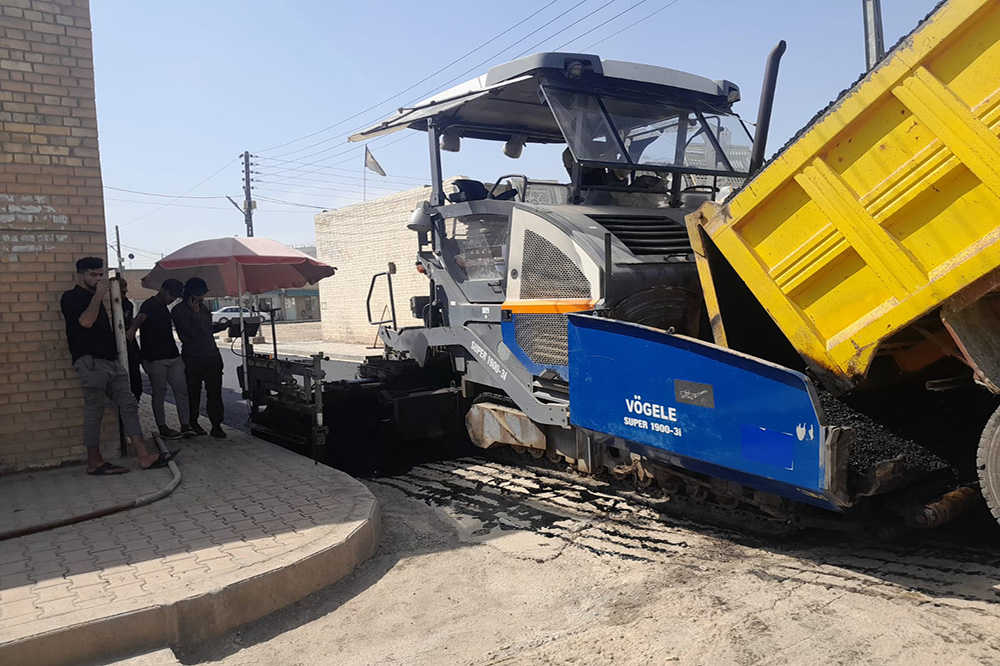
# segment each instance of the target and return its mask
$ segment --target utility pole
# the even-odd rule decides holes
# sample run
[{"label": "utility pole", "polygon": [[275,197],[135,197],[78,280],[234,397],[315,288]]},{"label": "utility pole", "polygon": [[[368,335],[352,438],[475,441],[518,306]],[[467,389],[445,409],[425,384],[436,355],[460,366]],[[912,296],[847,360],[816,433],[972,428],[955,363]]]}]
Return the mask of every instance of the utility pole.
[{"label": "utility pole", "polygon": [[871,70],[885,55],[882,20],[882,14],[879,0],[862,0],[863,5],[864,31],[866,58],[867,69]]},{"label": "utility pole", "polygon": [[237,209],[243,211],[246,228],[246,235],[253,238],[253,211],[255,207],[255,203],[252,198],[250,160],[251,155],[247,150],[242,155],[244,162],[244,199],[242,207],[229,196],[226,197]]},{"label": "utility pole", "polygon": [[[244,211],[248,237],[253,237],[253,202],[251,192],[250,157],[250,153],[246,150],[243,155],[244,159],[244,191],[245,195],[244,204]],[[881,41],[881,27],[879,33]]]},{"label": "utility pole", "polygon": [[119,226],[115,224],[116,244],[116,248],[118,263],[119,275],[123,274],[124,270],[123,256],[122,256],[120,239]]}]

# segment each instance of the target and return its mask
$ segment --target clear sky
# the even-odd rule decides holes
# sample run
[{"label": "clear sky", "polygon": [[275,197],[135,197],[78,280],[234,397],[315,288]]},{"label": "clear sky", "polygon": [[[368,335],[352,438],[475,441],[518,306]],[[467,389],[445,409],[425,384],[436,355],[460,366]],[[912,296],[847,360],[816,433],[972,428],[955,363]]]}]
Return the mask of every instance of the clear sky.
[{"label": "clear sky", "polygon": [[[242,152],[249,149],[255,156],[255,234],[291,244],[313,244],[313,213],[361,201],[363,145],[346,143],[346,133],[382,119],[396,108],[427,97],[521,54],[550,50],[595,53],[602,57],[659,65],[739,84],[744,99],[735,108],[745,118],[755,120],[765,57],[780,38],[789,43],[780,72],[768,152],[772,153],[864,70],[862,0],[507,0],[503,2],[288,0],[174,0],[170,2],[91,0],[94,40],[98,116],[109,239],[117,223],[136,267],[151,266],[155,259],[197,239],[245,234],[242,215],[223,196],[242,200]],[[486,181],[513,171],[545,179],[565,176],[556,151],[529,145],[517,162],[500,155],[500,145],[465,141],[460,154],[444,154],[445,175],[461,174]],[[421,184],[428,179],[426,134],[409,130],[373,141],[369,146],[389,177],[367,174],[368,199]],[[882,0],[886,48],[911,30],[938,0]]]}]

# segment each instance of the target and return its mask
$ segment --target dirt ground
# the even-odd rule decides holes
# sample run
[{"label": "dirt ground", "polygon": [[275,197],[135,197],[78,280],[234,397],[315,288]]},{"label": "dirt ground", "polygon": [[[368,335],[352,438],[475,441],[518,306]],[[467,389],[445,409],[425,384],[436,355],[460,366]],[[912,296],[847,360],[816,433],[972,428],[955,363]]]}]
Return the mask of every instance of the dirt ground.
[{"label": "dirt ground", "polygon": [[997,526],[985,520],[965,529],[986,534],[982,539],[932,532],[891,544],[867,544],[822,534],[783,541],[762,540],[670,519],[625,495],[607,495],[597,486],[552,472],[476,459],[420,465],[404,475],[367,482],[382,506],[384,534],[377,554],[343,581],[297,604],[196,649],[162,652],[119,663],[137,666],[171,664],[270,665],[493,665],[686,664],[707,666],[801,664],[1000,664],[1000,579]]}]

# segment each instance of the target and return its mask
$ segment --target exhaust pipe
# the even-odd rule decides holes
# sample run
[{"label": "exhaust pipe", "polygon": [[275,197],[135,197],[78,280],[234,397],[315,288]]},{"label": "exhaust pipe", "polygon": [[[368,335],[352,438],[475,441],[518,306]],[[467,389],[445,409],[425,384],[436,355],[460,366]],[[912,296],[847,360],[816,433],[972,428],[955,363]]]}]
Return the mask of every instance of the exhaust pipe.
[{"label": "exhaust pipe", "polygon": [[753,177],[763,164],[776,87],[778,70],[781,58],[786,48],[786,42],[782,39],[770,52],[766,65],[758,113],[755,137],[750,162],[748,180]]}]

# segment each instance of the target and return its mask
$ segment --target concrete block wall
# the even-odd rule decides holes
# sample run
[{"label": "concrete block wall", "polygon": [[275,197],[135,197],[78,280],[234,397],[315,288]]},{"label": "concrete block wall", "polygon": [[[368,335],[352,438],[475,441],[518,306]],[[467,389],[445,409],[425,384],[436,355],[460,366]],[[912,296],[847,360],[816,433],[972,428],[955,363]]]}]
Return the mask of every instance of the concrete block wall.
[{"label": "concrete block wall", "polygon": [[[409,300],[411,296],[429,294],[428,279],[415,271],[417,244],[416,233],[406,228],[412,211],[430,196],[430,187],[420,187],[370,201],[319,214],[314,217],[318,259],[338,268],[337,274],[320,282],[320,303],[323,337],[325,341],[373,344],[378,328],[367,324],[366,299],[372,275],[386,270],[388,262],[396,263],[397,274],[392,277],[397,317],[400,326],[411,326],[420,323],[410,315]],[[381,315],[388,300],[385,279],[380,278],[372,298],[372,316],[377,320],[390,317]]]},{"label": "concrete block wall", "polygon": [[[76,374],[71,365],[59,303],[60,294],[73,285],[76,259],[86,255],[106,257],[105,228],[95,100],[91,26],[88,0],[3,0],[0,4],[0,388],[0,472],[54,464],[82,456],[81,433],[83,403]],[[117,450],[117,429],[109,408],[104,439],[107,452]]]}]

